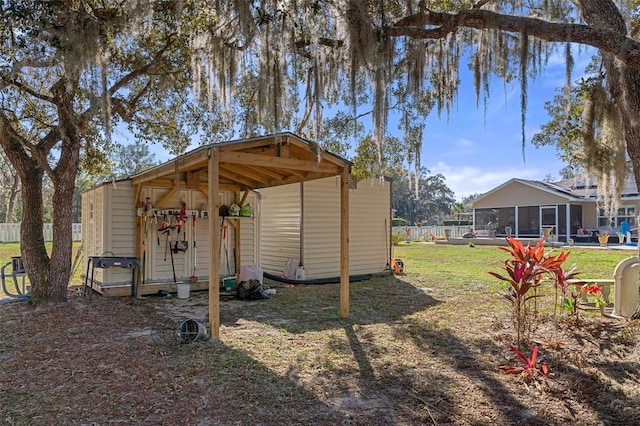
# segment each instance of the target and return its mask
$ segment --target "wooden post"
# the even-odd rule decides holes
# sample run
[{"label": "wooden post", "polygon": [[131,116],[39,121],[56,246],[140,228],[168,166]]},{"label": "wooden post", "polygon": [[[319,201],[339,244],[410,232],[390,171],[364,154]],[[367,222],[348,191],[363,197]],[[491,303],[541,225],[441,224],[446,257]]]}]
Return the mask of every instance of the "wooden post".
[{"label": "wooden post", "polygon": [[340,189],[340,214],[341,218],[340,223],[341,224],[340,231],[340,313],[343,318],[349,316],[349,225],[349,171],[346,167],[341,174]]},{"label": "wooden post", "polygon": [[220,248],[219,244],[221,231],[220,226],[219,210],[220,206],[219,185],[219,163],[218,150],[212,147],[209,152],[208,163],[208,189],[210,250],[209,263],[209,316],[211,337],[219,338],[220,332],[220,289],[219,285],[220,253]]}]

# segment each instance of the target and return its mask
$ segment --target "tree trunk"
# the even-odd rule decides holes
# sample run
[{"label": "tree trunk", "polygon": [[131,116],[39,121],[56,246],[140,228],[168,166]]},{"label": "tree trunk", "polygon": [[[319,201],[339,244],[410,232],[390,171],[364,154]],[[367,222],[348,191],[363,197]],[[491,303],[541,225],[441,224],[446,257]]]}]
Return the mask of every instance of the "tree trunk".
[{"label": "tree trunk", "polygon": [[[640,122],[637,118],[640,114],[640,71],[626,65],[609,53],[601,51],[607,73],[607,79],[611,95],[620,109],[626,142],[627,152],[632,164],[633,173],[638,190],[640,191]],[[626,35],[627,31],[624,19],[613,2],[600,0],[582,0],[576,2],[580,8],[586,22],[591,25],[616,31]],[[640,302],[632,315],[633,320],[640,318]]]},{"label": "tree trunk", "polygon": [[54,180],[53,211],[53,243],[51,259],[50,291],[48,300],[65,301],[67,296],[67,288],[71,276],[72,262],[72,252],[73,238],[72,234],[73,220],[73,200],[79,155],[79,140],[72,145],[78,146],[66,150],[61,157],[67,167],[58,167]]},{"label": "tree trunk", "polygon": [[6,219],[4,220],[8,223],[13,223],[14,219],[15,202],[17,195],[20,191],[20,180],[18,175],[14,174],[12,178],[13,178],[12,186],[9,190],[9,194],[7,204]]},{"label": "tree trunk", "polygon": [[[30,303],[37,304],[44,302],[63,302],[67,300],[67,288],[71,274],[72,246],[73,195],[79,160],[81,140],[80,124],[82,118],[75,115],[73,109],[75,88],[78,83],[60,79],[51,89],[57,110],[58,123],[39,143],[30,145],[28,151],[20,134],[11,127],[11,121],[0,110],[0,144],[20,178],[22,189],[23,216],[21,226],[21,251],[26,272],[31,284],[31,292]],[[44,216],[43,181],[46,171],[54,185],[53,206],[53,242],[51,258],[47,253],[43,232]],[[57,166],[53,170],[48,163],[49,154],[54,147],[59,149]]]},{"label": "tree trunk", "polygon": [[51,297],[49,288],[50,274],[50,259],[46,251],[43,233],[43,214],[42,185],[44,172],[33,165],[33,167],[18,171],[23,183],[23,194],[22,198],[23,212],[20,231],[21,237],[21,253],[26,272],[31,284],[31,301],[36,303],[42,300],[47,300]]}]

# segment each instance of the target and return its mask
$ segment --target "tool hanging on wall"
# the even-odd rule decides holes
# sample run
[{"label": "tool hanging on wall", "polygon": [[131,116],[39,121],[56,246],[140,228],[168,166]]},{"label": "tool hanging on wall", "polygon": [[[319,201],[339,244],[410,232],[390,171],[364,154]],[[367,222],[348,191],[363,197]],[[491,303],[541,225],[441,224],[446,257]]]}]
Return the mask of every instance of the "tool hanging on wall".
[{"label": "tool hanging on wall", "polygon": [[219,252],[221,255],[222,249],[223,235],[223,231],[225,227],[225,224],[224,226],[226,215],[227,217],[229,213],[227,207],[223,205],[224,206],[221,206],[219,210],[219,214],[221,217],[220,233]]},{"label": "tool hanging on wall", "polygon": [[179,241],[179,236],[186,221],[186,202],[181,201],[181,208],[178,214],[176,227],[177,229],[177,235],[175,243],[176,244],[170,245],[172,252],[176,254],[180,252],[186,252],[188,247],[188,243],[186,240],[186,227],[183,233],[183,239]]},{"label": "tool hanging on wall", "polygon": [[188,243],[186,240],[186,236],[183,236],[183,240],[178,240],[177,238],[172,248],[172,252],[176,254],[182,252],[186,252],[188,248]]},{"label": "tool hanging on wall", "polygon": [[227,275],[231,275],[230,263],[229,262],[228,247],[227,232],[228,228],[227,226],[223,226],[223,234],[224,246],[225,254],[227,269]]},{"label": "tool hanging on wall", "polygon": [[192,233],[193,249],[192,274],[190,277],[190,280],[192,283],[196,283],[198,278],[196,274],[197,266],[197,259],[196,228],[196,215],[194,212],[192,215],[192,225],[191,229]]},{"label": "tool hanging on wall", "polygon": [[175,284],[176,280],[175,267],[173,255],[173,251],[171,239],[171,231],[176,228],[176,225],[173,225],[173,215],[170,215],[170,222],[167,222],[167,217],[166,213],[163,217],[162,227],[157,230],[158,236],[158,244],[160,243],[159,234],[165,233],[165,246],[164,261],[167,262],[167,252],[171,253],[170,254],[170,258],[172,267],[174,282]]},{"label": "tool hanging on wall", "polygon": [[[177,283],[176,275],[175,270],[175,266],[173,254],[173,250],[169,249],[173,275],[173,279],[174,283]],[[171,248],[171,230],[176,228],[174,227],[176,226],[170,225],[167,230],[167,239],[168,247]],[[165,250],[165,257],[166,255],[166,248]],[[170,217],[173,218],[173,216]]]},{"label": "tool hanging on wall", "polygon": [[383,272],[386,273],[391,273],[392,269],[390,265],[390,258],[391,256],[389,250],[389,236],[387,220],[385,217],[385,247],[386,261],[387,259],[386,265]]},{"label": "tool hanging on wall", "polygon": [[[157,245],[160,246],[160,234],[166,232],[166,230],[168,226],[167,220],[167,216],[165,213],[163,216],[163,220],[161,226],[161,227],[156,230],[157,240]],[[165,262],[166,260],[166,250],[165,252]]]},{"label": "tool hanging on wall", "polygon": [[177,224],[178,234],[180,234],[183,225],[186,219],[186,203],[185,201],[181,201],[181,209],[178,218]]}]

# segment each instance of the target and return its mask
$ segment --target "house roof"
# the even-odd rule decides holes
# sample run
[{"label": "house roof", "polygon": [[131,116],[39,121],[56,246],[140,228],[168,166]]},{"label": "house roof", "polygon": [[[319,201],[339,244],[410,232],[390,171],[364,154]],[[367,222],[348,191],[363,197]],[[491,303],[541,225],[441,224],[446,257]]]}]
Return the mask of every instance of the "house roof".
[{"label": "house roof", "polygon": [[518,183],[558,196],[565,198],[570,201],[582,201],[571,192],[560,186],[554,183],[549,183],[538,181],[521,179],[517,178],[513,178],[508,181],[489,191],[478,198],[473,202],[475,203],[490,195],[505,189],[505,188],[514,184],[514,183]]},{"label": "house roof", "polygon": [[[581,176],[573,178],[567,179],[558,182],[555,184],[564,188],[579,197],[585,199],[589,199],[596,200],[598,193],[598,189],[597,182],[594,178],[590,178],[586,176]],[[629,174],[621,193],[621,197],[624,199],[634,198],[640,195],[633,175]]]},{"label": "house roof", "polygon": [[281,133],[272,135],[212,144],[197,148],[174,159],[131,177],[133,186],[148,185],[164,187],[207,190],[208,184],[208,167],[209,159],[213,154],[218,156],[218,169],[220,190],[241,191],[270,187],[340,175],[345,169],[349,171],[352,163],[347,160],[323,150],[320,146],[291,133]]},{"label": "house roof", "polygon": [[[565,198],[569,201],[579,202],[590,201],[597,201],[598,190],[596,181],[587,177],[581,176],[551,183],[533,180],[529,180],[513,178],[482,195],[474,201],[474,203],[513,184],[517,182],[554,195]],[[627,179],[621,195],[621,199],[629,199],[640,198],[640,196],[634,178],[631,174]]]}]

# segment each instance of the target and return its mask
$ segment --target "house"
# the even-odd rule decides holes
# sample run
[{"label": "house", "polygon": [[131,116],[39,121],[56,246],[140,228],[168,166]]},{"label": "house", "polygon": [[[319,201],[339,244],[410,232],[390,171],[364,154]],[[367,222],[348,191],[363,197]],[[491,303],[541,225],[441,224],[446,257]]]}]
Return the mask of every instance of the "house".
[{"label": "house", "polygon": [[605,231],[610,235],[610,242],[618,242],[618,234],[626,221],[632,230],[633,238],[637,239],[637,228],[636,217],[640,207],[640,197],[633,177],[631,176],[622,192],[618,212],[611,218],[598,203],[597,196],[598,187],[595,183],[583,178],[569,179],[552,183],[514,178],[486,193],[473,202],[474,228],[499,237],[504,237],[510,234],[518,238],[539,238],[548,233],[551,240],[566,242],[572,239],[576,242],[597,242],[597,235]]},{"label": "house", "polygon": [[170,161],[127,179],[100,185],[85,192],[82,197],[83,235],[87,285],[106,295],[131,295],[138,297],[163,290],[175,292],[180,284],[188,284],[192,290],[209,289],[211,331],[218,336],[220,279],[230,276],[237,278],[244,267],[258,266],[266,272],[279,276],[291,262],[304,268],[306,280],[315,280],[335,277],[340,283],[340,313],[348,316],[349,275],[382,273],[389,261],[390,231],[386,226],[391,220],[391,182],[387,180],[353,181],[350,174],[351,162],[323,150],[315,144],[290,133],[225,142],[199,147]]}]

